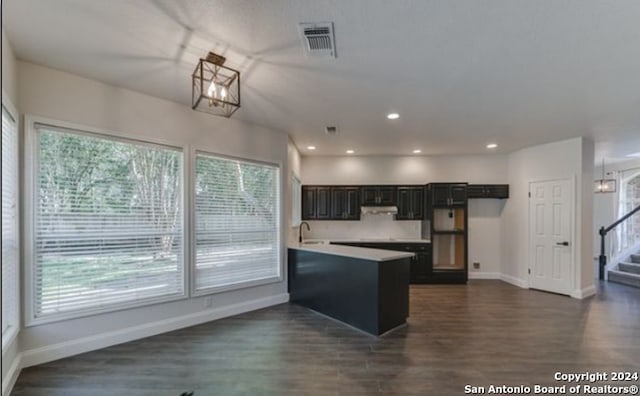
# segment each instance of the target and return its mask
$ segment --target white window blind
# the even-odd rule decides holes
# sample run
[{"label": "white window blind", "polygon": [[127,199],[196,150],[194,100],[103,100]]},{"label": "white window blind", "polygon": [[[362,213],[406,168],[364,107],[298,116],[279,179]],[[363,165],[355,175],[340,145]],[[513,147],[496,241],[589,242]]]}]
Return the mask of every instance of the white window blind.
[{"label": "white window blind", "polygon": [[35,254],[33,276],[34,318],[67,317],[140,305],[184,295],[184,285],[182,177],[183,155],[178,149],[119,139],[113,139],[45,125],[36,124],[38,148],[37,185],[37,199],[35,211]]},{"label": "white window blind", "polygon": [[277,278],[280,276],[279,185],[279,171],[278,166],[247,162],[204,154],[198,154],[196,158],[195,183],[195,228],[196,232],[195,289],[197,291],[243,284]]},{"label": "white window blind", "polygon": [[1,266],[2,284],[2,341],[3,347],[9,336],[18,328],[18,320],[19,302],[17,293],[18,289],[18,265],[19,261],[18,238],[18,215],[17,211],[18,193],[18,139],[16,122],[7,109],[2,105],[2,207],[1,211],[2,221],[2,262]]}]

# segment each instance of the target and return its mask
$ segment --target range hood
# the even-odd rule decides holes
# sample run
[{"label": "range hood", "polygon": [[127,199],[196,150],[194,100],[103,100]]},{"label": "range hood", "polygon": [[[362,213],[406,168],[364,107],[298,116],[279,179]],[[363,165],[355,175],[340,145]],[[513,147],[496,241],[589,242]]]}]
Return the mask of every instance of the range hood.
[{"label": "range hood", "polygon": [[361,215],[395,215],[399,212],[397,206],[361,206]]}]

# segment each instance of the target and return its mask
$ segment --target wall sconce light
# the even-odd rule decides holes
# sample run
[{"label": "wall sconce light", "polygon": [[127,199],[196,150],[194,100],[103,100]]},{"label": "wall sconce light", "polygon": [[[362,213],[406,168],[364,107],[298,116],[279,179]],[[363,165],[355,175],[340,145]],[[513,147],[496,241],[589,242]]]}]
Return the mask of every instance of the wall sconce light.
[{"label": "wall sconce light", "polygon": [[616,192],[616,179],[605,179],[604,157],[602,163],[602,177],[594,182],[594,193],[611,193]]},{"label": "wall sconce light", "polygon": [[192,75],[192,109],[209,113],[229,118],[240,106],[240,75],[239,71],[223,66],[226,58],[213,52],[209,52],[206,58],[200,60]]}]

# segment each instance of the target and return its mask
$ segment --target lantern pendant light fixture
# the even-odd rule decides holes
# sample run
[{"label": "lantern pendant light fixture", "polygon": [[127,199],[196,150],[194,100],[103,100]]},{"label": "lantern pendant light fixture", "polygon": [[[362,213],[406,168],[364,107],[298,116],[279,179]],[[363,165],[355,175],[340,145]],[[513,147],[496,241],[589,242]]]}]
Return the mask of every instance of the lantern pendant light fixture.
[{"label": "lantern pendant light fixture", "polygon": [[595,181],[594,184],[594,193],[612,193],[616,192],[616,179],[605,179],[604,157],[602,163],[602,178]]},{"label": "lantern pendant light fixture", "polygon": [[226,58],[210,51],[205,59],[201,58],[192,75],[192,109],[218,115],[229,118],[240,106],[240,75],[239,71],[223,66]]}]

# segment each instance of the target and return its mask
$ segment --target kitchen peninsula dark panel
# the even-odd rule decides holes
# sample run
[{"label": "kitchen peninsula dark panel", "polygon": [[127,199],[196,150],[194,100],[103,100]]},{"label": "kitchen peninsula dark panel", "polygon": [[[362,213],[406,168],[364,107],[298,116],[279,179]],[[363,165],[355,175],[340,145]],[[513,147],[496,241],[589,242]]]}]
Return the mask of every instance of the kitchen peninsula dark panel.
[{"label": "kitchen peninsula dark panel", "polygon": [[291,302],[301,305],[343,322],[363,331],[375,335],[380,335],[398,326],[405,324],[409,313],[409,292],[410,258],[405,257],[384,261],[379,261],[319,252],[289,248],[288,253],[288,286]]}]

